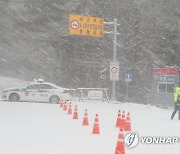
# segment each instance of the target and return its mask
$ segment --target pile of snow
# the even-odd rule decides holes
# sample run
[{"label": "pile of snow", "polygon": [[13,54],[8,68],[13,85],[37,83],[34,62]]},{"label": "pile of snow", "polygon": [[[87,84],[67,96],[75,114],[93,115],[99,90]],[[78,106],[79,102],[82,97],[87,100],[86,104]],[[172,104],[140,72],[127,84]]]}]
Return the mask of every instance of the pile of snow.
[{"label": "pile of snow", "polygon": [[[160,109],[155,107],[129,103],[119,104],[114,104],[102,102],[72,102],[73,110],[74,110],[75,105],[78,105],[79,120],[72,120],[72,115],[68,115],[67,111],[63,111],[57,104],[29,103],[25,102],[0,102],[0,153],[5,154],[78,154],[114,154],[119,133],[119,129],[115,127],[118,112],[119,108],[121,111],[130,112],[131,116],[132,130],[138,132],[140,136],[162,136],[166,137],[171,136],[180,136],[180,121],[177,120],[177,116],[173,121],[170,120],[171,110]],[[159,153],[168,154],[179,154],[179,150],[180,144],[164,145],[165,144],[151,145],[138,144],[138,146],[132,149],[126,149],[126,154],[161,154]],[[100,134],[96,135],[92,134],[93,125],[96,113],[99,115]],[[88,109],[89,126],[82,126],[82,123],[85,109]]]}]

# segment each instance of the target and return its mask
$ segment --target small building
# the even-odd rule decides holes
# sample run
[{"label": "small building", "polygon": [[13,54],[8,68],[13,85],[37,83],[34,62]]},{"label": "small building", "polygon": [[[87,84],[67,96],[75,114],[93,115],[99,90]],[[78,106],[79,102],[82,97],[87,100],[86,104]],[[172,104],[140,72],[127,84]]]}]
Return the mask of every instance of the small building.
[{"label": "small building", "polygon": [[175,90],[176,87],[179,86],[179,73],[178,69],[174,68],[154,68],[152,74],[152,91],[151,100],[153,105],[161,107],[166,108],[172,107],[174,103],[173,100],[173,94]]}]

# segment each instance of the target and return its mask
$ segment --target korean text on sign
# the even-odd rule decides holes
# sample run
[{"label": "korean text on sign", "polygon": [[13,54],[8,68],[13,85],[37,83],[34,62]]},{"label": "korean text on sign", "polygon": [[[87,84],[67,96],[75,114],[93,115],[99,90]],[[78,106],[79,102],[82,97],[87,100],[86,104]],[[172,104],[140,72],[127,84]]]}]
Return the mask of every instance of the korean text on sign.
[{"label": "korean text on sign", "polygon": [[92,36],[103,37],[104,33],[104,19],[102,18],[86,16],[83,16],[71,14],[69,20],[69,32],[71,35],[75,35]]}]

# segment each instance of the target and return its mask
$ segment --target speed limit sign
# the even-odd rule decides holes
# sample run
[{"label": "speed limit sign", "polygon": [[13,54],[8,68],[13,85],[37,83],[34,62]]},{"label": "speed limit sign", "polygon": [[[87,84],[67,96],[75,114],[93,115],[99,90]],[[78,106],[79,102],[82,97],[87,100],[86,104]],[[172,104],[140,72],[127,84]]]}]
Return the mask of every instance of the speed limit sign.
[{"label": "speed limit sign", "polygon": [[119,79],[119,62],[110,62],[110,80],[113,81],[118,81]]},{"label": "speed limit sign", "polygon": [[100,81],[105,81],[106,80],[106,76],[105,73],[100,73],[99,72],[98,77]]},{"label": "speed limit sign", "polygon": [[116,67],[112,67],[111,71],[114,75],[115,74],[118,72],[118,68]]}]

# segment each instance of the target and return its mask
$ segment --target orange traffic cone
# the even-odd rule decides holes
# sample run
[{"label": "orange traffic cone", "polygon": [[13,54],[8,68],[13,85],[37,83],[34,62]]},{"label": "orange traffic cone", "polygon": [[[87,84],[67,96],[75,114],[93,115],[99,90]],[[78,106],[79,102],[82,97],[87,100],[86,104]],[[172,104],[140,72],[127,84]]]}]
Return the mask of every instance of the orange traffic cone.
[{"label": "orange traffic cone", "polygon": [[92,134],[100,134],[99,127],[99,123],[98,114],[96,114],[95,121],[93,129]]},{"label": "orange traffic cone", "polygon": [[78,119],[78,111],[77,106],[76,104],[73,116],[73,119]]},{"label": "orange traffic cone", "polygon": [[125,154],[125,149],[124,140],[124,136],[123,131],[121,128],[120,130],[117,143],[115,151],[115,154]]},{"label": "orange traffic cone", "polygon": [[67,103],[65,102],[63,106],[63,110],[66,111],[67,111]]},{"label": "orange traffic cone", "polygon": [[68,110],[68,114],[71,115],[72,113],[72,111],[71,102],[70,102]]},{"label": "orange traffic cone", "polygon": [[81,124],[86,126],[89,125],[88,119],[88,115],[87,110],[86,108],[84,115],[83,124]]},{"label": "orange traffic cone", "polygon": [[116,127],[120,127],[122,119],[121,121],[121,111],[119,109],[118,114],[118,115],[116,123]]},{"label": "orange traffic cone", "polygon": [[123,111],[122,114],[122,121],[120,127],[120,128],[124,130],[125,128],[125,121],[126,123],[125,118],[125,111]]},{"label": "orange traffic cone", "polygon": [[60,108],[63,107],[63,100],[60,100]]},{"label": "orange traffic cone", "polygon": [[131,124],[130,117],[130,113],[128,112],[125,124],[125,131],[131,131]]}]

